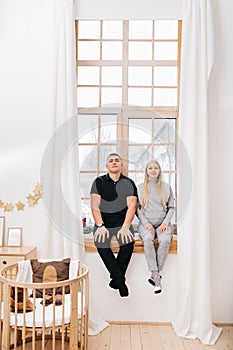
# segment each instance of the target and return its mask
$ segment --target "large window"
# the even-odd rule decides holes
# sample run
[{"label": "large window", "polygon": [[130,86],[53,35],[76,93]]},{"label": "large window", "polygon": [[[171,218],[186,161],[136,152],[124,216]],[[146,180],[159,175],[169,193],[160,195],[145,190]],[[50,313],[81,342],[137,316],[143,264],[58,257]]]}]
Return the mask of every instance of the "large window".
[{"label": "large window", "polygon": [[[121,154],[124,162],[124,173],[134,179],[137,184],[142,182],[146,163],[153,158],[159,161],[163,170],[164,180],[170,183],[176,197],[176,147],[177,139],[176,135],[178,119],[179,81],[181,21],[174,20],[118,21],[90,21],[80,20],[76,22],[77,66],[77,92],[79,127],[79,150],[81,194],[83,210],[88,220],[91,220],[89,204],[89,194],[91,183],[97,175],[105,173],[105,166],[106,156],[111,152],[115,151]],[[177,221],[175,215],[173,221]]]}]

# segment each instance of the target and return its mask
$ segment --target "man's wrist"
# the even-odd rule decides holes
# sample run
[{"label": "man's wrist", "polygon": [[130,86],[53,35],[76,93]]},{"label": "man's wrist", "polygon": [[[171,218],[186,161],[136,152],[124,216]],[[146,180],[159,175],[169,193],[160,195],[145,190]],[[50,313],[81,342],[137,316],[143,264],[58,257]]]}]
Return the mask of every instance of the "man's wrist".
[{"label": "man's wrist", "polygon": [[124,224],[123,223],[122,228],[129,229],[130,227],[130,225],[128,224]]},{"label": "man's wrist", "polygon": [[103,222],[101,222],[95,225],[99,228],[105,226]]}]

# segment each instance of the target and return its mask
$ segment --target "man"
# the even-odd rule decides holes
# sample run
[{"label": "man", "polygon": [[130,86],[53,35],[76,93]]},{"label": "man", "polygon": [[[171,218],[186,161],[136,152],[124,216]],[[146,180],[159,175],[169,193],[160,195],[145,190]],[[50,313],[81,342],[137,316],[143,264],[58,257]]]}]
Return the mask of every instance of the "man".
[{"label": "man", "polygon": [[[91,208],[93,217],[95,222],[94,233],[94,241],[100,256],[109,272],[112,279],[109,284],[110,288],[118,289],[121,297],[129,296],[128,289],[125,283],[125,274],[132,255],[134,245],[133,228],[131,224],[136,210],[137,200],[137,190],[133,181],[121,173],[122,169],[122,161],[120,155],[113,153],[107,157],[106,167],[109,172],[105,175],[97,177],[93,183],[91,190]],[[118,242],[120,247],[116,258],[110,246],[110,243],[113,236],[116,236]]]}]

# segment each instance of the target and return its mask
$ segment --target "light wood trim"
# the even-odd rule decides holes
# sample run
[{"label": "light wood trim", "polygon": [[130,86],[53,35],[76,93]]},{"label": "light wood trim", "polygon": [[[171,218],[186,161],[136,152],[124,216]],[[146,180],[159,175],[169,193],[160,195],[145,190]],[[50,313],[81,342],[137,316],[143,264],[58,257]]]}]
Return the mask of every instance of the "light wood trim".
[{"label": "light wood trim", "polygon": [[[96,246],[95,246],[93,238],[84,238],[85,246],[85,251],[88,252],[97,252]],[[143,243],[141,239],[136,239],[135,241],[133,253],[144,253],[144,248]],[[175,238],[174,237],[171,241],[169,250],[169,254],[177,254],[177,239]],[[114,253],[119,251],[119,247],[118,242],[114,239],[113,238],[111,247]],[[156,248],[158,247],[157,238],[155,241],[155,246]]]},{"label": "light wood trim", "polygon": [[[130,115],[134,118],[142,118],[142,113],[148,117],[161,118],[161,117],[168,118],[166,119],[173,118],[171,119],[177,118],[177,108],[175,107],[167,107],[167,108],[159,106],[147,106],[142,108],[138,107],[137,111],[134,106],[128,106],[127,109],[125,107],[124,111],[129,117]],[[96,107],[94,108],[79,108],[77,109],[77,113],[81,115],[82,114],[96,115],[97,114],[117,114],[122,112],[122,107],[114,108],[109,107],[109,108]]]},{"label": "light wood trim", "polygon": [[[128,62],[129,67],[130,66],[151,66],[177,66],[178,62],[178,60],[129,60]],[[119,66],[123,67],[123,60],[80,60],[77,62],[77,66]]]},{"label": "light wood trim", "polygon": [[[182,28],[182,22],[180,19],[178,22],[178,39],[179,37],[178,44],[178,57],[177,74],[177,83],[178,81],[177,88],[177,106],[179,112],[180,91],[180,76],[181,58],[181,46]],[[177,121],[177,130],[178,128],[178,119]]]},{"label": "light wood trim", "polygon": [[23,246],[19,247],[3,246],[5,247],[0,247],[0,256],[14,256],[25,255],[31,254],[29,255],[36,253],[36,247],[27,247]]}]

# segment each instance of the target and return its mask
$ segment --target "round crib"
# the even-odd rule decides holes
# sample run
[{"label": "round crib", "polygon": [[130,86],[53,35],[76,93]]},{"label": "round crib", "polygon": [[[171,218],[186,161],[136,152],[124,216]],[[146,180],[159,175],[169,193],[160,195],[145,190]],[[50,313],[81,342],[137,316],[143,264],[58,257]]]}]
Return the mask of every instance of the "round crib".
[{"label": "round crib", "polygon": [[[88,267],[82,263],[77,262],[78,266],[77,271],[77,277],[60,282],[46,283],[28,283],[16,281],[18,265],[16,264],[5,267],[0,272],[0,313],[1,317],[0,328],[0,349],[4,350],[15,349],[21,344],[21,349],[34,349],[39,348],[43,350],[48,348],[48,342],[50,342],[49,348],[54,350],[58,348],[64,350],[69,349],[75,350],[79,349],[84,350],[88,350]],[[37,298],[39,290],[41,297]],[[40,340],[41,345],[37,344]]]}]

